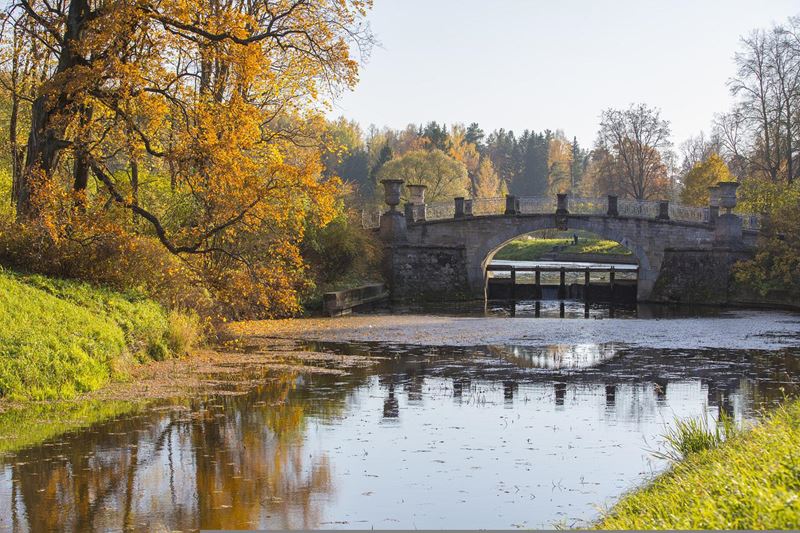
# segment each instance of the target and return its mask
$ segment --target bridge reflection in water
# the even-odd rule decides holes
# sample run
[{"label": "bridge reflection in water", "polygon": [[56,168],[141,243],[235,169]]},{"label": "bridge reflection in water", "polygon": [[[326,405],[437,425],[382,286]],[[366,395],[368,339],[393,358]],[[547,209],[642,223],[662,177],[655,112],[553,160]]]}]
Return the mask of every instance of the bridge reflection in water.
[{"label": "bridge reflection in water", "polygon": [[354,369],[348,374],[260,375],[261,385],[248,394],[181,400],[70,434],[2,459],[0,466],[0,530],[27,531],[253,529],[370,528],[469,528],[552,527],[552,523],[580,524],[597,516],[597,508],[665,466],[647,451],[659,447],[659,437],[675,416],[717,416],[723,410],[740,420],[797,392],[800,353],[729,350],[654,350],[613,345],[591,346],[438,348],[357,343],[308,345],[327,352],[381,356],[376,367]]}]

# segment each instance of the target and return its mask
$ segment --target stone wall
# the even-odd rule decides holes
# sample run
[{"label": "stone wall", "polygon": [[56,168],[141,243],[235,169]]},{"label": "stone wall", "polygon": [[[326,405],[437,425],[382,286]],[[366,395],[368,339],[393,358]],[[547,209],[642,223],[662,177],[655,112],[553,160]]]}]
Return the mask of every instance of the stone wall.
[{"label": "stone wall", "polygon": [[448,300],[456,300],[465,297],[468,292],[465,250],[464,246],[433,246],[398,244],[387,246],[385,255],[386,259],[385,274],[391,288],[391,296],[393,300],[430,300],[444,298]]},{"label": "stone wall", "polygon": [[649,300],[657,302],[724,305],[741,303],[741,290],[736,287],[733,275],[734,263],[752,256],[747,252],[715,249],[690,249],[684,250],[666,249],[660,271]]}]

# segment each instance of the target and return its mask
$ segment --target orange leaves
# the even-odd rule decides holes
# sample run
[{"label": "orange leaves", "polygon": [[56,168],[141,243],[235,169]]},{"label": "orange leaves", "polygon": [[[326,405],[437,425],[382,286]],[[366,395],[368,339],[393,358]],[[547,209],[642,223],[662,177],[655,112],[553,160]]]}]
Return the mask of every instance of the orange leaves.
[{"label": "orange leaves", "polygon": [[[358,63],[350,50],[368,48],[372,39],[362,20],[371,2],[360,0],[276,0],[268,2],[221,2],[214,0],[113,0],[85,3],[76,11],[77,0],[56,4],[30,0],[36,15],[29,18],[36,37],[52,39],[58,57],[70,60],[50,62],[39,88],[41,139],[56,139],[57,155],[48,147],[36,147],[46,171],[35,185],[39,221],[55,241],[66,238],[65,227],[78,239],[126,235],[133,243],[142,238],[159,240],[166,248],[182,255],[180,261],[230,313],[282,314],[296,311],[299,291],[305,289],[304,266],[298,250],[306,226],[323,226],[335,217],[342,184],[338,178],[323,179],[320,159],[322,146],[319,110],[333,94],[356,82]],[[114,240],[120,263],[127,265],[123,244]],[[68,189],[80,181],[82,192],[78,197]]]}]

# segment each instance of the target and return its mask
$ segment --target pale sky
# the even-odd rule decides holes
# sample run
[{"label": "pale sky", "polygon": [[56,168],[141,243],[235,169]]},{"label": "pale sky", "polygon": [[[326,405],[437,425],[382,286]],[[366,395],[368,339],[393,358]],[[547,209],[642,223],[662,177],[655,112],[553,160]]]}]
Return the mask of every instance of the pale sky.
[{"label": "pale sky", "polygon": [[378,0],[369,18],[380,43],[361,72],[361,81],[355,90],[342,96],[329,116],[346,116],[366,127],[371,124],[401,128],[412,122],[479,123],[486,132],[502,127],[519,132],[525,129],[562,129],[586,148],[594,143],[601,109],[641,102],[660,108],[663,117],[671,122],[675,145],[702,130],[709,130],[714,113],[727,110],[732,102],[725,82],[734,74],[733,58],[742,35],[800,13],[800,0]]}]

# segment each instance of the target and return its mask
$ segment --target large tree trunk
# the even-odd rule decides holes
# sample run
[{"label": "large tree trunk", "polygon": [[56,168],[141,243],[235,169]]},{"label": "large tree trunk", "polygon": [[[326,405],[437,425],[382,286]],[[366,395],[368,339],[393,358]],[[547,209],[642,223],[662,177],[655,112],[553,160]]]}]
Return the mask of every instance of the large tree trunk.
[{"label": "large tree trunk", "polygon": [[[52,94],[40,94],[33,103],[31,113],[31,127],[28,139],[25,167],[19,181],[16,192],[17,218],[22,219],[29,219],[36,216],[32,202],[32,195],[38,180],[50,180],[61,152],[69,144],[64,138],[67,123],[59,115],[68,110],[72,103],[70,95],[62,88],[52,103]],[[77,45],[90,14],[89,0],[71,0],[63,40],[60,44],[60,56],[55,75],[65,73],[83,61],[76,53]]]}]

